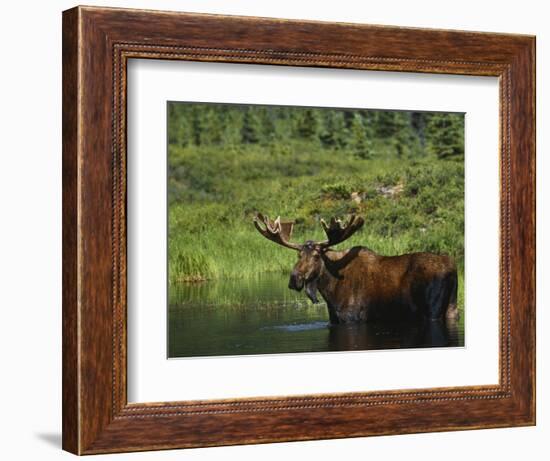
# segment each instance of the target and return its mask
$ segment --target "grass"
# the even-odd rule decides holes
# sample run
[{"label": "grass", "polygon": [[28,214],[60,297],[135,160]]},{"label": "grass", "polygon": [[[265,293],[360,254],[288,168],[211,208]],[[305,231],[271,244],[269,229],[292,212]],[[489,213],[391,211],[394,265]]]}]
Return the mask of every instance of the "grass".
[{"label": "grass", "polygon": [[382,254],[392,255],[418,251],[452,254],[462,271],[464,252],[464,171],[462,162],[428,157],[398,159],[380,155],[370,159],[359,159],[346,150],[329,150],[298,142],[292,142],[284,146],[245,145],[236,147],[169,147],[169,277],[171,283],[232,278],[254,278],[266,272],[288,273],[296,257],[294,253],[264,239],[254,228],[251,218],[259,211],[270,216],[296,220],[293,240],[324,239],[318,219],[357,213],[367,220],[363,229],[338,247],[366,246]]},{"label": "grass", "polygon": [[[257,210],[270,216],[296,220],[293,240],[299,242],[309,239],[325,239],[318,219],[355,213],[364,217],[367,223],[355,236],[335,248],[345,248],[360,244],[386,256],[418,251],[426,251],[449,254],[454,257],[459,268],[459,306],[463,306],[464,237],[464,170],[462,161],[443,160],[428,156],[417,158],[393,158],[382,152],[370,159],[359,159],[350,151],[322,149],[310,144],[294,141],[283,146],[244,145],[236,147],[178,147],[171,145],[169,149],[169,280],[171,284],[209,280],[245,279],[253,280],[268,272],[288,274],[295,261],[296,253],[269,242],[255,230],[252,220]],[[227,304],[238,304],[237,299],[228,299]]]}]

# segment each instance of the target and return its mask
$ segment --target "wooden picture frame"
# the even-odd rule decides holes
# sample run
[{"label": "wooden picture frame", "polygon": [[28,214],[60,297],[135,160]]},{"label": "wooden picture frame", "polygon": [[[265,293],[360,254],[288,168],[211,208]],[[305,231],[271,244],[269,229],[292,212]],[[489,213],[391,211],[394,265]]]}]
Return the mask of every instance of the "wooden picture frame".
[{"label": "wooden picture frame", "polygon": [[[87,7],[76,7],[63,14],[63,448],[75,454],[85,454],[255,443],[531,425],[535,424],[535,38],[530,36],[286,20]],[[497,76],[500,83],[500,282],[499,385],[280,397],[128,404],[126,396],[126,124],[126,62],[132,58],[227,62],[470,75]]]}]

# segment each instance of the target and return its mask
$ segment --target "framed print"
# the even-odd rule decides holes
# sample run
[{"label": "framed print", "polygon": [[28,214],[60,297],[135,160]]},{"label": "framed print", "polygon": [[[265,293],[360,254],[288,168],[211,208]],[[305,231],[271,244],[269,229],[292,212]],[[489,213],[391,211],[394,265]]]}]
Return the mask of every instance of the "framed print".
[{"label": "framed print", "polygon": [[79,7],[63,12],[63,449],[85,454],[530,425],[535,424],[535,127],[534,37],[526,36],[88,7]]}]

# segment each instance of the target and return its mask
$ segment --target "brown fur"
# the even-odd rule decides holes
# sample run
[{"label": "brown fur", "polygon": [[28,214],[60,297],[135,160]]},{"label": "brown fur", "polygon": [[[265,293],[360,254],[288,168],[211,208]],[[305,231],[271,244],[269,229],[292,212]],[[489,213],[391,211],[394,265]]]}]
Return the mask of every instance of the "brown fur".
[{"label": "brown fur", "polygon": [[324,250],[312,242],[306,242],[291,276],[290,287],[299,290],[305,286],[309,297],[316,303],[315,293],[317,289],[327,304],[331,323],[363,322],[377,320],[404,320],[423,317],[431,319],[440,319],[446,317],[457,317],[456,295],[457,289],[457,274],[454,262],[449,256],[426,253],[415,253],[398,256],[382,256],[364,247],[355,247],[345,251]]},{"label": "brown fur", "polygon": [[327,303],[331,323],[353,323],[380,320],[399,321],[420,318],[435,320],[458,317],[457,301],[457,273],[454,261],[448,256],[429,253],[414,253],[397,256],[382,256],[364,247],[354,247],[348,250],[336,251],[329,248],[349,238],[363,226],[364,219],[353,214],[346,222],[332,217],[329,222],[320,221],[328,240],[317,242],[309,240],[302,245],[290,242],[293,225],[293,221],[272,220],[258,213],[254,219],[255,228],[266,238],[278,244],[299,252],[299,258],[290,276],[289,288],[300,291],[305,287],[306,295],[316,304],[318,291]]}]

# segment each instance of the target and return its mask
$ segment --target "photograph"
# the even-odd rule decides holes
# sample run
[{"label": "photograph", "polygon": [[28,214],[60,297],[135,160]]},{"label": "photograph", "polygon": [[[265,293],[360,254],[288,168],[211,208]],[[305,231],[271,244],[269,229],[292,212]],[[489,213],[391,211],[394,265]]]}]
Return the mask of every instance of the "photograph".
[{"label": "photograph", "polygon": [[[9,274],[21,274],[21,283],[8,283],[7,359],[14,364],[8,386],[8,419],[26,430],[10,438],[7,458],[57,459],[69,452],[76,455],[126,454],[143,459],[198,457],[236,459],[331,458],[359,453],[427,460],[449,453],[452,459],[474,458],[483,449],[504,461],[543,451],[549,430],[542,423],[545,385],[538,309],[544,297],[545,222],[539,218],[550,183],[539,178],[537,126],[546,126],[537,84],[550,32],[534,1],[512,11],[478,2],[452,10],[422,8],[409,2],[312,6],[292,2],[218,3],[102,5],[93,0],[91,5],[37,3],[33,14],[18,6],[27,34],[21,34],[16,20],[5,22],[16,54],[14,72],[5,72],[10,120],[21,121],[21,129],[6,130],[8,159],[6,199],[17,213],[6,221]],[[29,418],[20,406],[29,399],[34,412]],[[39,357],[31,367],[21,365],[26,357]],[[30,282],[29,261],[39,269]],[[48,377],[31,391],[37,377]],[[33,97],[32,112],[23,96]]]},{"label": "photograph", "polygon": [[168,207],[168,316],[168,358],[335,352],[417,348],[465,347],[464,268],[464,113],[348,108],[287,106],[169,101],[167,105]]}]

